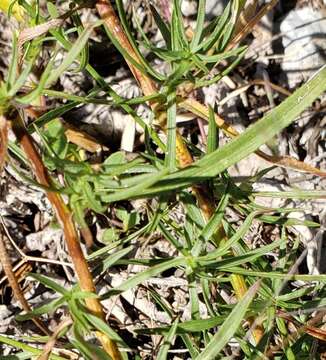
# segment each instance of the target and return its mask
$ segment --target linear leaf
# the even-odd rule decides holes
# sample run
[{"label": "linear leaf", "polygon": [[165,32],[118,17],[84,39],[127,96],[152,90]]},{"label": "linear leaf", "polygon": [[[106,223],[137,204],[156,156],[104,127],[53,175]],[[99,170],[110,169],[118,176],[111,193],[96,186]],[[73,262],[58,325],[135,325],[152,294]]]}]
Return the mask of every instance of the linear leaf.
[{"label": "linear leaf", "polygon": [[102,299],[106,299],[113,295],[118,294],[136,286],[141,283],[145,281],[151,277],[155,276],[168,269],[174,267],[180,266],[185,264],[186,259],[182,258],[174,258],[176,259],[171,259],[163,262],[135,275],[124,282],[120,286],[107,292],[106,294],[102,295]]},{"label": "linear leaf", "polygon": [[220,352],[237,330],[244,318],[247,310],[250,304],[254,298],[260,286],[260,282],[256,282],[247,292],[245,296],[241,299],[232,311],[218,331],[214,336],[208,345],[200,355],[195,360],[212,360],[216,358],[216,356],[220,354]]},{"label": "linear leaf", "polygon": [[178,324],[178,319],[176,319],[170,328],[170,329],[165,339],[163,344],[160,348],[159,352],[157,356],[157,360],[166,360],[168,355],[168,351],[171,346],[174,336],[175,336]]},{"label": "linear leaf", "polygon": [[219,133],[218,128],[215,121],[215,116],[213,108],[209,105],[209,124],[207,142],[207,154],[209,154],[215,151],[218,147],[218,143],[219,137],[218,139]]},{"label": "linear leaf", "polygon": [[79,55],[83,50],[94,28],[102,24],[102,21],[99,21],[94,24],[90,26],[86,27],[75,43],[70,49],[61,64],[52,72],[48,78],[46,83],[46,87],[50,87],[50,85],[57,81],[57,80],[68,67],[76,60]]},{"label": "linear leaf", "polygon": [[204,26],[205,16],[206,0],[199,0],[197,12],[198,12],[196,24],[196,28],[195,29],[193,38],[191,42],[191,49],[192,49],[198,45],[201,39],[203,28]]}]

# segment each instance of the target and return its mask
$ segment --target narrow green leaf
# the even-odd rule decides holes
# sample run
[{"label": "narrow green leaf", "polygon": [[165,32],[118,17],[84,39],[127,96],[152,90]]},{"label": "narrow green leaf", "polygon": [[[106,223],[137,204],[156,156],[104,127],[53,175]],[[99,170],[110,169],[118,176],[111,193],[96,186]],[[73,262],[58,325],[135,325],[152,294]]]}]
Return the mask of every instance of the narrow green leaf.
[{"label": "narrow green leaf", "polygon": [[28,125],[28,130],[31,134],[34,130],[34,125],[38,125],[36,126],[41,127],[43,126],[52,120],[61,116],[67,112],[74,108],[78,105],[78,102],[73,102],[66,104],[59,107],[55,109],[49,111],[39,117]]},{"label": "narrow green leaf", "polygon": [[83,50],[94,28],[100,26],[102,23],[102,21],[98,21],[94,24],[85,28],[85,29],[71,48],[62,62],[49,76],[46,82],[46,87],[50,87],[54,83],[55,83],[65,70],[77,59],[79,55]]},{"label": "narrow green leaf", "polygon": [[209,36],[196,47],[192,50],[196,53],[200,51],[204,52],[205,53],[215,45],[220,38],[229,20],[230,15],[231,11],[231,3],[230,1],[224,10],[222,15],[218,20],[216,26]]},{"label": "narrow green leaf", "polygon": [[260,282],[256,282],[247,292],[243,298],[237,304],[212,339],[208,345],[204,350],[195,360],[214,360],[220,353],[224,347],[231,338],[234,335],[244,318],[247,310],[249,306],[254,298],[260,286]]},{"label": "narrow green leaf", "polygon": [[159,224],[159,228],[162,234],[166,239],[167,240],[171,242],[171,244],[185,256],[188,255],[187,252],[182,245],[178,241],[171,233],[166,227],[162,221],[160,221]]},{"label": "narrow green leaf", "polygon": [[43,305],[32,310],[32,311],[25,314],[19,314],[14,318],[18,321],[25,321],[33,318],[36,316],[42,315],[48,313],[54,312],[57,308],[64,304],[66,300],[63,296],[52,301],[47,304]]},{"label": "narrow green leaf", "polygon": [[50,74],[53,69],[55,58],[55,54],[50,60],[42,74],[41,77],[40,81],[36,89],[32,91],[28,94],[17,99],[17,101],[23,104],[29,104],[33,102],[36,98],[40,96],[45,86],[47,81]]},{"label": "narrow green leaf", "polygon": [[232,9],[231,16],[228,20],[227,25],[226,25],[222,40],[221,39],[221,44],[219,45],[219,49],[220,51],[224,51],[230,40],[232,36],[238,19],[239,13],[240,3],[239,5],[239,0],[235,0],[233,1],[232,2]]},{"label": "narrow green leaf", "polygon": [[211,85],[212,84],[216,83],[225,76],[229,74],[239,63],[244,56],[246,52],[247,48],[244,48],[244,50],[238,54],[236,58],[232,61],[230,65],[229,65],[222,71],[219,74],[208,80],[203,79],[195,80],[195,88],[198,88]]},{"label": "narrow green leaf", "polygon": [[209,284],[209,281],[206,279],[200,279],[204,301],[207,308],[209,314],[213,317],[215,317],[217,314],[214,309],[212,304],[211,295]]},{"label": "narrow green leaf", "polygon": [[[80,54],[79,63],[79,67],[74,71],[77,72],[84,70],[89,61],[89,46],[87,41]],[[84,28],[81,20],[80,17],[76,11],[73,15],[72,13],[72,19],[77,28],[78,35],[81,36],[84,30]]]},{"label": "narrow green leaf", "polygon": [[172,49],[171,42],[171,34],[170,30],[160,15],[157,11],[155,7],[151,4],[150,5],[150,9],[152,13],[154,20],[158,28],[161,33],[164,40],[166,44],[167,49]]},{"label": "narrow green leaf", "polygon": [[173,0],[172,24],[172,49],[175,50],[183,49],[184,50],[189,48],[189,46],[185,32],[183,21],[183,19],[181,9],[181,1],[179,0]]},{"label": "narrow green leaf", "polygon": [[197,20],[193,38],[191,42],[191,49],[195,48],[200,42],[204,25],[205,17],[206,0],[199,0],[198,4],[197,13]]},{"label": "narrow green leaf", "polygon": [[132,187],[125,189],[121,189],[118,191],[105,197],[105,201],[109,202],[113,202],[118,201],[124,199],[128,199],[132,197],[142,197],[142,194],[145,189],[151,186],[156,183],[168,173],[168,169],[164,169],[154,174],[148,175],[146,174],[147,178],[141,183]]},{"label": "narrow green leaf", "polygon": [[260,197],[284,198],[293,199],[301,199],[305,200],[312,199],[326,199],[326,191],[322,190],[292,190],[288,191],[260,191],[251,193],[255,196]]},{"label": "narrow green leaf", "polygon": [[88,360],[112,360],[112,359],[108,354],[108,353],[96,345],[92,344],[84,339],[82,334],[82,330],[78,323],[74,323],[73,329],[76,340],[71,340],[72,344],[77,347],[80,351],[86,358]]},{"label": "narrow green leaf", "polygon": [[254,219],[260,213],[258,212],[253,212],[247,216],[243,224],[237,230],[234,234],[227,242],[227,243],[221,246],[216,250],[204,256],[200,257],[201,260],[211,260],[216,259],[221,256],[225,255],[229,249],[241,239],[246,233],[249,229]]},{"label": "narrow green leaf", "polygon": [[[223,323],[226,317],[224,316],[213,316],[215,317],[205,318],[207,319],[190,320],[178,323],[176,334],[180,335],[183,334],[195,333],[200,332],[211,329],[220,325]],[[136,332],[144,334],[158,334],[160,335],[167,334],[170,328],[169,326],[163,326],[161,327],[150,328],[140,329],[136,330]]]},{"label": "narrow green leaf", "polygon": [[213,108],[209,105],[209,124],[207,142],[207,154],[214,152],[218,147],[219,138],[218,140],[219,133],[218,128],[215,121],[215,116]]},{"label": "narrow green leaf", "polygon": [[232,50],[223,52],[219,54],[213,55],[203,55],[199,54],[197,55],[199,59],[200,60],[205,63],[213,63],[216,65],[223,60],[224,60],[230,57],[237,56],[241,55],[247,48],[246,46],[243,46]]},{"label": "narrow green leaf", "polygon": [[253,271],[240,268],[226,268],[225,271],[226,272],[241,274],[243,275],[254,276],[261,278],[265,278],[280,279],[288,281],[292,281],[299,280],[309,282],[315,281],[326,282],[326,275],[311,275],[289,274],[284,274],[273,271],[274,272],[269,272]]},{"label": "narrow green leaf", "polygon": [[211,238],[216,231],[222,220],[225,212],[225,210],[228,204],[230,196],[226,189],[213,215],[203,230],[200,236],[206,242]]},{"label": "narrow green leaf", "polygon": [[105,259],[104,258],[103,264],[103,268],[102,270],[103,272],[110,268],[112,266],[120,259],[129,253],[134,247],[135,246],[130,246],[128,247],[120,250],[112,254]]},{"label": "narrow green leaf", "polygon": [[8,94],[9,96],[13,97],[19,90],[24,84],[31,71],[34,64],[35,59],[36,57],[36,53],[28,63],[19,76],[11,86],[10,90]]},{"label": "narrow green leaf", "polygon": [[[44,350],[35,348],[19,341],[2,335],[0,335],[0,343],[6,344],[14,348],[15,349],[21,349],[31,354],[30,358],[41,355],[43,351]],[[51,354],[49,358],[51,360],[66,360],[66,356],[65,358],[57,355],[53,355]]]},{"label": "narrow green leaf", "polygon": [[[129,347],[124,341],[111,327],[107,325],[108,324],[98,317],[90,313],[85,313],[85,316],[90,323],[95,327],[95,329],[107,335],[110,339],[118,344],[122,347],[126,349],[130,348]],[[127,360],[128,358],[127,354],[125,352],[121,352],[121,354],[124,360]]]},{"label": "narrow green leaf", "polygon": [[15,82],[17,74],[18,60],[18,53],[17,40],[17,36],[15,32],[13,32],[12,43],[12,57],[9,65],[7,81],[6,82],[7,88],[7,92],[11,92],[10,91]]},{"label": "narrow green leaf", "polygon": [[157,360],[166,360],[168,355],[168,351],[170,348],[172,344],[172,342],[175,336],[179,320],[177,318],[173,323],[167,335],[164,340],[163,345],[161,345],[160,349],[157,356]]},{"label": "narrow green leaf", "polygon": [[233,257],[218,261],[214,260],[215,261],[204,261],[200,258],[197,259],[198,263],[204,266],[205,265],[212,267],[217,270],[223,271],[231,267],[240,265],[248,262],[252,263],[258,258],[262,256],[280,246],[280,244],[285,240],[281,239],[270,244],[254,250],[248,251],[243,255]]},{"label": "narrow green leaf", "polygon": [[65,296],[69,295],[69,291],[48,277],[45,276],[40,274],[29,273],[28,275],[30,276],[44,285],[49,288]]},{"label": "narrow green leaf", "polygon": [[165,261],[162,261],[160,264],[152,266],[152,267],[142,272],[135,275],[124,282],[119,286],[117,288],[113,289],[102,295],[102,300],[110,297],[113,295],[118,294],[136,286],[141,283],[145,281],[151,277],[156,276],[167,269],[183,265],[185,264],[186,260],[185,258],[176,258]]}]

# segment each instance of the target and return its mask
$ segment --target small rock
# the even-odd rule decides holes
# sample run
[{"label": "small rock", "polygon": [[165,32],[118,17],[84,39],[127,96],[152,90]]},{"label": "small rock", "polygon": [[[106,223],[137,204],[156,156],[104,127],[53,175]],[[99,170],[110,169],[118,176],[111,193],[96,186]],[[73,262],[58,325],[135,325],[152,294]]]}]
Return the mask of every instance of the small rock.
[{"label": "small rock", "polygon": [[223,11],[228,2],[229,1],[223,0],[207,0],[206,3],[206,14],[208,18],[211,18],[220,15]]},{"label": "small rock", "polygon": [[290,87],[293,88],[302,81],[305,81],[317,71],[325,63],[326,49],[326,19],[321,11],[315,11],[310,6],[298,9],[292,10],[285,18],[281,24],[281,32],[283,33],[284,59],[281,65],[287,76]]}]

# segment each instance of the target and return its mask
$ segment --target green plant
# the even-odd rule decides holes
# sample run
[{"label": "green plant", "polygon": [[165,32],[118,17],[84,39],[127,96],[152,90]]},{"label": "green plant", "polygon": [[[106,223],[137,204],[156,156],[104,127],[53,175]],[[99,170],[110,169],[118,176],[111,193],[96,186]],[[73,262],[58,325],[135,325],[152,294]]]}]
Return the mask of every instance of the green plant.
[{"label": "green plant", "polygon": [[[325,275],[302,275],[290,272],[300,252],[298,239],[291,240],[289,230],[293,225],[320,226],[312,221],[299,221],[291,217],[292,208],[265,208],[256,204],[255,197],[262,194],[252,191],[251,184],[271,169],[237,186],[227,169],[253,152],[275,164],[326,175],[321,171],[289,159],[270,157],[258,149],[294,121],[298,115],[326,90],[326,67],[322,68],[317,74],[276,108],[240,135],[213,111],[188,96],[191,90],[217,82],[242,60],[246,47],[235,47],[234,39],[242,37],[234,32],[241,12],[246,10],[245,1],[232,0],[221,16],[205,25],[205,0],[199,0],[196,28],[191,34],[187,33],[183,22],[179,0],[174,0],[171,22],[167,24],[155,8],[151,7],[152,15],[165,42],[164,47],[154,46],[139,24],[137,28],[143,39],[142,43],[149,53],[167,64],[167,73],[160,73],[142,54],[128,23],[121,0],[116,1],[119,19],[115,14],[110,2],[102,0],[95,5],[102,20],[84,29],[78,13],[87,3],[71,2],[70,11],[59,18],[57,7],[47,1],[47,11],[40,9],[38,3],[20,2],[28,25],[36,25],[29,38],[22,32],[14,35],[12,61],[0,93],[1,116],[11,123],[19,145],[9,142],[9,157],[16,156],[25,164],[31,162],[37,181],[23,177],[45,190],[63,227],[67,245],[80,283],[68,291],[47,277],[33,274],[34,278],[61,296],[50,303],[18,317],[22,321],[54,311],[64,305],[74,322],[67,324],[65,332],[56,334],[63,348],[74,349],[87,359],[127,358],[132,346],[124,341],[117,330],[105,323],[105,315],[100,301],[117,296],[168,270],[179,268],[184,271],[191,310],[191,320],[183,322],[169,303],[165,302],[153,288],[147,289],[153,301],[169,315],[172,324],[161,327],[138,329],[139,335],[158,334],[164,336],[164,343],[157,355],[157,359],[166,359],[174,338],[179,337],[192,358],[205,359],[221,358],[223,349],[232,337],[236,339],[245,358],[266,357],[270,350],[292,359],[301,352],[307,355],[312,342],[319,330],[312,325],[304,325],[311,313],[288,316],[289,312],[304,309],[322,311]],[[132,116],[145,132],[144,150],[130,161],[122,151],[106,155],[105,161],[93,166],[87,154],[76,145],[68,142],[60,116],[79,105],[88,103],[118,106]],[[105,24],[110,40],[123,56],[143,91],[144,96],[127,100],[118,95],[88,62],[88,42],[93,30]],[[206,153],[185,141],[177,128],[176,119],[179,109],[187,110],[209,122]],[[123,222],[121,230],[107,233],[108,244],[96,250],[85,214],[91,212],[94,217],[106,213],[111,207],[115,210],[117,219]],[[72,68],[76,71],[87,71],[97,84],[85,97],[53,89],[62,72]],[[134,240],[151,237],[156,232],[177,251],[176,257],[134,258],[129,256],[136,247]],[[127,265],[140,265],[148,267],[99,297],[95,293],[94,282],[112,268]],[[243,240],[253,221],[280,226],[282,236],[278,240],[253,249]],[[28,105],[36,106],[44,96],[67,101],[37,117],[26,129],[22,119]],[[31,83],[29,76],[42,57],[41,51],[46,40],[52,44],[51,52],[52,58],[44,67],[38,82]],[[0,341],[20,349],[22,358],[39,354],[40,350],[2,335]],[[299,197],[305,199],[326,196],[325,192],[294,191],[278,194],[264,193],[265,196]],[[134,199],[154,197],[156,202],[147,202],[142,218],[125,205]],[[133,105],[150,104],[153,120],[150,125],[137,115]],[[228,305],[222,297],[213,293],[213,288],[237,295],[237,305]],[[220,149],[218,145],[218,127],[234,139]],[[186,218],[183,222],[176,221],[170,211],[177,205],[181,205]],[[85,258],[80,247],[76,224],[89,248],[89,257]],[[226,210],[237,213],[242,222],[236,226],[227,219]],[[34,145],[30,134],[36,131],[39,136],[42,158]],[[291,283],[295,280],[305,281],[311,285],[294,291]],[[273,350],[274,337],[280,337],[286,348]],[[205,303],[209,319],[201,319],[199,302]],[[298,330],[292,337],[285,321],[295,322]],[[85,340],[93,330],[103,345]],[[59,66],[55,61],[58,51],[65,51],[65,55]],[[271,263],[267,253],[277,252],[277,261]],[[161,131],[167,135],[165,144],[157,134]],[[67,19],[71,19],[67,27],[57,28]],[[60,183],[57,178],[60,173],[65,181]],[[58,359],[63,357],[52,354],[49,358]],[[67,196],[68,204],[64,203],[62,195]],[[72,32],[78,37],[77,41],[72,38]],[[164,159],[157,151],[164,152]]]}]

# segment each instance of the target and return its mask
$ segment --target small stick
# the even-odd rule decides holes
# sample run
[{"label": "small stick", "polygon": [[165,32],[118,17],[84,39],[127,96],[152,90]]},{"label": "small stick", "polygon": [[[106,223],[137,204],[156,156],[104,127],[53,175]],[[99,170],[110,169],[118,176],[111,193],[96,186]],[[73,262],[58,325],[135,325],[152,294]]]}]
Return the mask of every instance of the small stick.
[{"label": "small stick", "polygon": [[[2,265],[4,273],[6,274],[9,284],[13,292],[15,299],[20,303],[23,310],[27,312],[31,312],[32,310],[29,304],[25,298],[20,287],[17,279],[13,270],[6,248],[3,235],[0,231],[0,261]],[[34,317],[33,316],[32,320],[37,327],[46,335],[50,335],[50,332],[48,330],[40,320]]]},{"label": "small stick", "polygon": [[38,356],[37,360],[48,360],[50,357],[52,350],[55,345],[57,339],[63,329],[71,325],[73,322],[71,318],[66,318],[61,322],[60,322],[47,342],[44,347],[43,350],[42,355]]},{"label": "small stick", "polygon": [[[24,262],[40,262],[57,265],[61,265],[63,267],[67,266],[68,267],[73,268],[73,264],[66,262],[40,257],[30,256],[25,254],[17,245],[10,234],[7,228],[2,215],[0,215],[0,221],[2,225],[4,231],[7,237],[11,243],[13,247],[19,254],[22,258],[23,263]],[[1,279],[0,282],[1,284]]]}]

